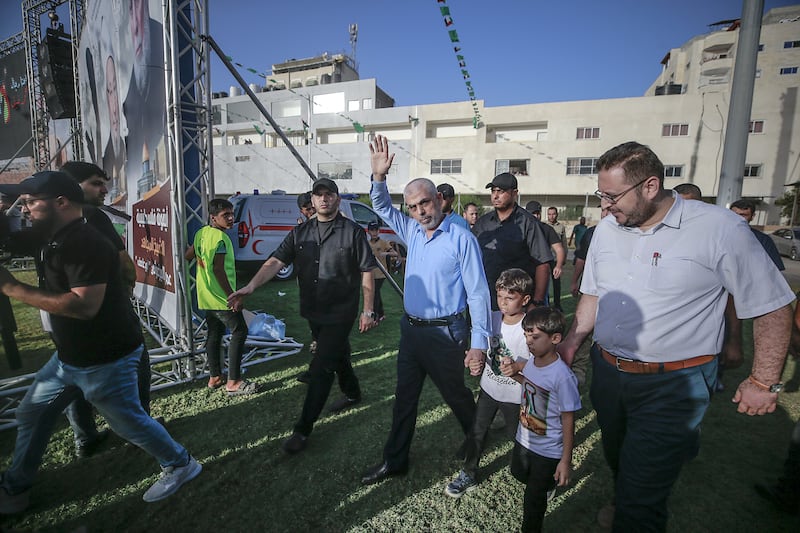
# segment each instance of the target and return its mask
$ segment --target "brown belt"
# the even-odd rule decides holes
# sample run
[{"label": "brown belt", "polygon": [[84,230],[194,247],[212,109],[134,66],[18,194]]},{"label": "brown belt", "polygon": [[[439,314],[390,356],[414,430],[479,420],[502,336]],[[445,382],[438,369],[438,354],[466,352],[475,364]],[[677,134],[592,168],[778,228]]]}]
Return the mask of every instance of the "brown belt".
[{"label": "brown belt", "polygon": [[646,362],[615,356],[604,349],[598,346],[604,359],[610,364],[614,366],[618,371],[637,374],[652,374],[665,373],[701,365],[711,362],[716,356],[714,355],[703,355],[680,361],[658,363],[652,362]]}]

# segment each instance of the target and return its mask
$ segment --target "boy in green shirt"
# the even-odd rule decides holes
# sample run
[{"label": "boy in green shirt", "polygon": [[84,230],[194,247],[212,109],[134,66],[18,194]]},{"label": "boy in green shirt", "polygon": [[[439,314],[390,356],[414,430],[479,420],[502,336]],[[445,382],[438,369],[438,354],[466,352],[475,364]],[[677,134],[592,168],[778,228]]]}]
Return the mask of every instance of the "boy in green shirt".
[{"label": "boy in green shirt", "polygon": [[[257,393],[257,386],[253,383],[241,379],[241,367],[242,354],[247,334],[247,326],[241,311],[234,311],[228,308],[227,298],[235,289],[236,283],[235,262],[232,243],[224,231],[230,229],[234,224],[233,206],[229,201],[222,199],[212,199],[209,203],[210,224],[201,228],[195,235],[193,244],[186,251],[185,256],[187,260],[197,259],[196,283],[198,308],[206,311],[207,333],[206,350],[210,376],[207,387],[216,389],[225,384],[228,396],[236,396]],[[225,357],[221,350],[221,341],[227,327],[231,331],[231,337],[228,349],[228,376],[227,383],[222,374]]]}]

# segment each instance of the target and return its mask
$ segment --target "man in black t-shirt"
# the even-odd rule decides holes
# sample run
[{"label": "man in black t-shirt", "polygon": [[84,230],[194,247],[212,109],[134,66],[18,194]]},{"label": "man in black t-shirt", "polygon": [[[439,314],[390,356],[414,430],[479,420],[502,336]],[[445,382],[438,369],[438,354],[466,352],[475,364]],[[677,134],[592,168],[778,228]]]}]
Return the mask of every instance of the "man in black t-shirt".
[{"label": "man in black t-shirt", "polygon": [[17,437],[12,462],[0,480],[0,514],[20,513],[28,507],[30,488],[33,484],[55,422],[61,411],[81,393],[104,416],[115,433],[146,451],[158,460],[163,470],[161,477],[143,496],[144,501],[151,502],[166,498],[200,473],[202,466],[154,420],[144,410],[137,398],[137,369],[143,347],[141,330],[119,274],[119,256],[105,238],[82,219],[83,191],[66,173],[44,170],[16,185],[1,185],[0,192],[20,193],[23,212],[47,239],[40,252],[38,288],[19,282],[4,268],[0,267],[0,293],[45,311],[48,315],[57,351],[39,371],[16,411]]},{"label": "man in black t-shirt", "polygon": [[[102,210],[108,190],[106,186],[109,180],[107,174],[95,164],[79,161],[68,161],[61,167],[61,171],[65,172],[76,181],[82,190],[84,195],[83,216],[87,223],[107,238],[119,255],[120,273],[123,281],[131,290],[135,284],[135,268],[122,240],[109,218]],[[82,398],[78,398],[65,411],[75,436],[76,454],[81,459],[94,454],[98,446],[108,436],[108,431],[98,431],[96,426],[94,412],[89,402]],[[149,355],[145,347],[138,369],[139,374],[139,397],[145,411],[150,414],[150,364]]]}]

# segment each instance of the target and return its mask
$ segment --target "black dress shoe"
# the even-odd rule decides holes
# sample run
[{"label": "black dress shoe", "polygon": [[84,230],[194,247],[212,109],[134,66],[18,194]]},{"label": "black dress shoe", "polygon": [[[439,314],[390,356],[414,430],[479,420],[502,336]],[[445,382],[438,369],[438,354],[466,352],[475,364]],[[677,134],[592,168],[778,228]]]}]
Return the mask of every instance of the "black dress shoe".
[{"label": "black dress shoe", "polygon": [[350,408],[360,403],[362,398],[352,399],[347,397],[347,396],[343,396],[331,404],[329,408],[329,412],[334,413],[340,412]]},{"label": "black dress shoe", "polygon": [[291,436],[282,443],[282,449],[288,454],[294,454],[298,453],[302,451],[306,448],[307,444],[308,437],[296,432],[294,432]]},{"label": "black dress shoe", "polygon": [[800,505],[797,496],[788,491],[783,491],[779,485],[755,484],[754,487],[759,496],[769,501],[778,509],[786,513],[796,515],[800,514]]},{"label": "black dress shoe", "polygon": [[103,442],[107,439],[110,434],[110,429],[105,429],[98,432],[92,440],[84,443],[76,444],[76,456],[81,459],[90,457],[96,453]]},{"label": "black dress shoe", "polygon": [[404,475],[407,473],[407,468],[397,469],[391,469],[386,462],[384,462],[371,468],[364,473],[362,477],[361,483],[365,485],[369,485],[377,483],[389,477]]}]

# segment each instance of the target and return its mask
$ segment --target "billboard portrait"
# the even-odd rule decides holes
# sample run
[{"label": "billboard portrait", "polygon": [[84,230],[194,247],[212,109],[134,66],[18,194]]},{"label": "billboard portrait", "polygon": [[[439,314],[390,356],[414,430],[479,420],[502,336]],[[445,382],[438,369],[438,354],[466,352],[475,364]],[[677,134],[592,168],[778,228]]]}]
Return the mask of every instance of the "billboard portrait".
[{"label": "billboard portrait", "polygon": [[[23,48],[18,51],[0,58],[0,160],[11,159],[31,136],[31,115],[28,97],[28,90],[25,49]],[[33,143],[31,143],[18,155],[30,157],[33,155]]]},{"label": "billboard portrait", "polygon": [[166,139],[166,102],[162,2],[158,0],[87,0],[84,24],[79,41],[80,92],[85,153],[84,157],[102,167],[109,177],[109,203],[133,217],[128,248],[137,270],[136,295],[151,307],[175,330],[179,325],[178,306],[174,283],[172,185],[167,174]]}]

